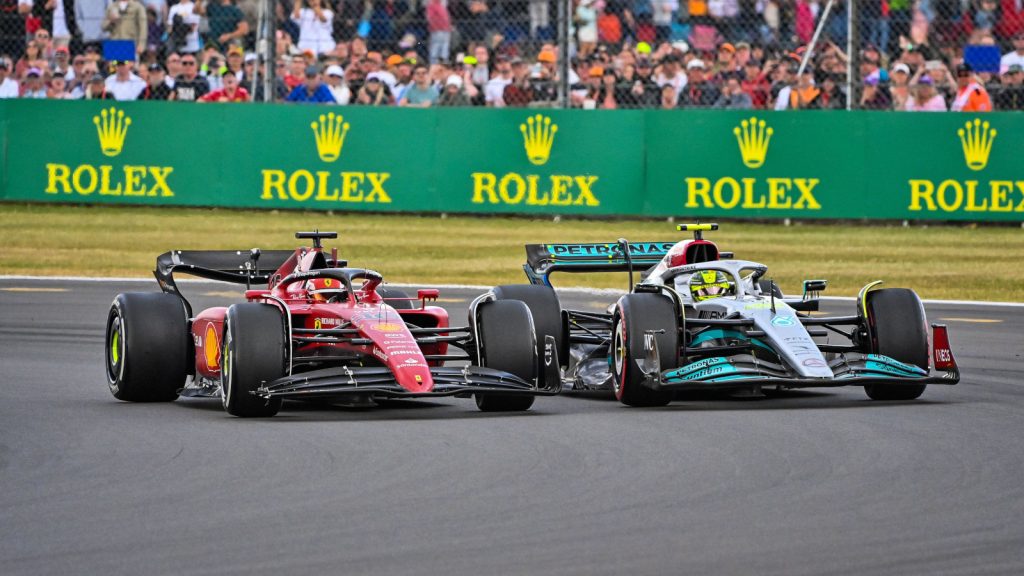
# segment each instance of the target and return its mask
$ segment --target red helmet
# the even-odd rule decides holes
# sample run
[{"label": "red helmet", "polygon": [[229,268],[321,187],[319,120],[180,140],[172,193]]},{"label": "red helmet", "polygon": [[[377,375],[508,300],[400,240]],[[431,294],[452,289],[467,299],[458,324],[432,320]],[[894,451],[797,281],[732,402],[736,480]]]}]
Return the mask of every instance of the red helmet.
[{"label": "red helmet", "polygon": [[308,280],[305,287],[310,297],[316,302],[342,302],[346,300],[348,294],[347,290],[342,282],[336,279],[328,278]]}]

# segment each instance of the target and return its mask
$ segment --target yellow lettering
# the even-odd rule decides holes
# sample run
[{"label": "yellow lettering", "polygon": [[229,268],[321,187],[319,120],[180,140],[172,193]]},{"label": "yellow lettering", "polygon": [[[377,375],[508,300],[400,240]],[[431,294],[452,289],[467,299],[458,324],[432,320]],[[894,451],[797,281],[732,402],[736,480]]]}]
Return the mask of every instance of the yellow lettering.
[{"label": "yellow lettering", "polygon": [[173,192],[168,185],[166,180],[169,175],[173,171],[173,167],[149,167],[150,174],[154,181],[154,185],[148,192],[147,196],[156,196],[159,189],[161,197],[174,197]]},{"label": "yellow lettering", "polygon": [[592,185],[598,180],[598,176],[575,176],[576,185],[580,188],[580,192],[573,204],[574,205],[599,206],[600,204],[592,192]]},{"label": "yellow lettering", "polygon": [[124,170],[125,176],[125,181],[124,196],[144,196],[147,190],[143,184],[143,178],[145,177],[147,170],[145,166],[125,166]]},{"label": "yellow lettering", "polygon": [[472,200],[473,203],[484,203],[483,194],[486,193],[489,203],[494,204],[498,203],[495,187],[497,180],[495,175],[491,173],[471,173],[474,184],[474,190]]},{"label": "yellow lettering", "polygon": [[72,193],[71,185],[69,181],[70,175],[70,167],[66,165],[56,164],[46,164],[48,175],[48,184],[45,193],[54,194],[58,193],[56,186],[58,182],[62,183],[63,193]]},{"label": "yellow lettering", "polygon": [[756,203],[754,201],[754,185],[756,181],[754,178],[744,178],[740,180],[743,183],[744,199],[741,207],[747,209],[755,209],[764,208],[766,204],[765,199],[763,195],[759,195],[760,201]]},{"label": "yellow lettering", "polygon": [[[1015,182],[1016,189],[1018,189],[1022,196],[1024,196],[1024,181],[1019,181]],[[1015,212],[1024,212],[1024,198],[1014,209]]]},{"label": "yellow lettering", "polygon": [[[290,197],[295,200],[301,202],[308,200],[314,192],[315,185],[313,176],[308,170],[298,170],[291,175],[288,180],[288,192]],[[300,179],[305,182],[304,188],[300,192],[299,186]]]},{"label": "yellow lettering", "polygon": [[809,209],[814,210],[821,209],[821,205],[816,200],[811,191],[820,183],[820,179],[807,179],[795,178],[794,182],[800,192],[800,197],[794,205],[795,209]]},{"label": "yellow lettering", "polygon": [[287,199],[286,193],[284,188],[286,176],[284,170],[262,170],[263,182],[261,200],[269,200],[273,199],[272,191],[276,190],[278,199],[283,200]]},{"label": "yellow lettering", "polygon": [[343,172],[341,175],[343,180],[341,201],[346,202],[363,202],[363,192],[359,186],[364,182],[365,178],[364,174],[359,172]]},{"label": "yellow lettering", "polygon": [[99,193],[102,195],[121,195],[122,190],[120,182],[118,183],[116,188],[110,189],[110,174],[112,170],[112,166],[100,166],[101,180],[101,188]]},{"label": "yellow lettering", "polygon": [[[939,207],[944,211],[951,212],[958,210],[963,201],[963,190],[958,181],[950,180],[945,180],[939,186],[937,192],[937,199]],[[946,193],[951,187],[954,191],[954,199],[953,203],[947,202]]]},{"label": "yellow lettering", "polygon": [[318,180],[317,185],[317,190],[315,200],[320,201],[334,201],[338,200],[339,191],[335,187],[328,195],[329,187],[329,183],[328,181],[330,173],[326,171],[317,171],[316,174]]},{"label": "yellow lettering", "polygon": [[791,207],[791,201],[788,195],[789,191],[792,187],[792,181],[787,178],[768,178],[767,181],[769,190],[768,193],[768,209],[782,209]]},{"label": "yellow lettering", "polygon": [[982,203],[980,206],[976,204],[976,192],[978,181],[966,181],[967,189],[967,203],[965,209],[967,211],[987,211],[988,207],[988,199],[983,199]]},{"label": "yellow lettering", "polygon": [[927,180],[915,180],[913,179],[908,181],[911,191],[911,203],[908,210],[917,211],[922,210],[921,201],[924,200],[927,211],[935,211],[936,207],[934,199],[934,184]]},{"label": "yellow lettering", "polygon": [[[94,192],[98,183],[98,176],[96,170],[92,166],[86,165],[82,165],[76,168],[72,176],[72,181],[76,192],[82,195],[88,195]],[[89,181],[88,186],[82,184],[82,176],[88,176]]]},{"label": "yellow lettering", "polygon": [[[712,194],[715,201],[718,207],[726,209],[734,208],[740,201],[742,196],[738,182],[734,179],[730,177],[726,177],[719,180],[715,183]],[[731,200],[726,201],[722,193],[723,188],[728,185],[732,190]]]},{"label": "yellow lettering", "polygon": [[1012,202],[1008,202],[1008,195],[1013,189],[1013,183],[1009,181],[997,181],[989,181],[990,189],[990,200],[991,198],[990,210],[996,212],[1010,212],[1013,207]]},{"label": "yellow lettering", "polygon": [[570,205],[571,201],[571,195],[570,190],[573,185],[573,179],[569,176],[551,176],[552,185],[550,205],[565,206]]},{"label": "yellow lettering", "polygon": [[[706,178],[686,178],[687,188],[687,201],[684,207],[691,208],[702,207],[711,209],[714,205],[709,194],[711,186],[710,180]],[[702,200],[702,206],[697,204],[696,197],[700,196]]]},{"label": "yellow lettering", "polygon": [[390,173],[372,173],[366,173],[372,188],[366,198],[366,202],[391,203],[391,199],[384,189],[383,184],[386,180],[390,178]]},{"label": "yellow lettering", "polygon": [[[550,193],[546,190],[542,196],[538,196],[537,177],[532,175],[529,180],[530,183],[526,205],[537,205],[541,206],[548,205],[550,201]],[[557,176],[552,176],[551,178],[552,190],[557,186],[556,181],[559,177]]]},{"label": "yellow lettering", "polygon": [[[523,178],[517,174],[513,173],[509,173],[504,176],[499,183],[498,189],[501,200],[507,204],[517,204],[521,202],[526,193],[527,184]],[[514,183],[515,187],[515,195],[509,195],[509,187],[510,183]]]}]

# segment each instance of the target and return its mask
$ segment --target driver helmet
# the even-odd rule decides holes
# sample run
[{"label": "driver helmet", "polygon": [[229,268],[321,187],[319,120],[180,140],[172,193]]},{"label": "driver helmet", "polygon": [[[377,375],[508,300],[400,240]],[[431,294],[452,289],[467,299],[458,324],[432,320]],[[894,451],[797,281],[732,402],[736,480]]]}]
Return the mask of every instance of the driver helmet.
[{"label": "driver helmet", "polygon": [[343,283],[336,279],[326,278],[308,280],[306,284],[306,290],[313,301],[322,303],[335,302],[340,302],[346,300],[347,292]]},{"label": "driver helmet", "polygon": [[734,289],[727,279],[726,275],[721,272],[713,270],[703,270],[693,274],[689,281],[689,289],[693,300],[697,302],[733,294],[735,293]]}]

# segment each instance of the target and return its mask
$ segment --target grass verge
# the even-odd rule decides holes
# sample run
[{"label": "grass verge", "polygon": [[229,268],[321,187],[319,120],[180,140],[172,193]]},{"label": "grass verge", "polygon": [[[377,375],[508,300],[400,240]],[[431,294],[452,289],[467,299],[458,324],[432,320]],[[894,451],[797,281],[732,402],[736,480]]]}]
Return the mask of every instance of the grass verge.
[{"label": "grass verge", "polygon": [[[608,242],[624,236],[632,241],[673,240],[685,237],[664,221],[620,221],[545,220],[394,215],[333,214],[324,212],[254,211],[214,209],[0,204],[0,274],[117,277],[149,277],[157,255],[171,249],[286,249],[298,246],[294,231],[315,229],[339,231],[338,252],[356,266],[377,269],[391,282],[484,284],[523,283],[524,244],[544,242]],[[734,251],[737,258],[764,262],[783,291],[796,293],[805,278],[829,278],[829,295],[854,295],[863,284],[879,278],[889,286],[913,287],[923,298],[1024,301],[1024,231],[1015,227],[918,227],[831,225],[732,224],[721,220],[722,230],[707,235],[724,250]],[[556,275],[556,286],[626,287],[625,275]]]}]

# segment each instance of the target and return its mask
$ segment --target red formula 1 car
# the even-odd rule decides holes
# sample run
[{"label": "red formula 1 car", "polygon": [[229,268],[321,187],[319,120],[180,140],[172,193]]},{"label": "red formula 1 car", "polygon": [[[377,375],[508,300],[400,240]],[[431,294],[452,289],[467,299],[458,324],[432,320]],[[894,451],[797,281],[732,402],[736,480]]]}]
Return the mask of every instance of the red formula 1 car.
[{"label": "red formula 1 car", "polygon": [[[179,395],[221,397],[227,413],[244,417],[272,416],[278,412],[283,399],[315,400],[365,406],[382,399],[473,395],[481,411],[527,410],[536,396],[556,394],[561,386],[553,337],[537,343],[530,310],[521,302],[478,299],[470,305],[468,327],[453,327],[446,310],[426,303],[438,299],[438,290],[419,290],[415,298],[382,285],[382,276],[373,270],[348,268],[334,249],[325,253],[320,240],[337,237],[336,232],[299,232],[295,237],[313,240],[313,246],[292,251],[171,251],[158,257],[155,273],[163,293],[119,293],[108,312],[105,359],[109,388],[116,398],[129,401],[174,401]],[[190,303],[180,294],[173,277],[175,272],[246,285],[245,303],[207,309],[193,316]],[[469,361],[465,366],[445,366],[448,361]],[[253,284],[265,284],[267,288],[249,289]]]}]

